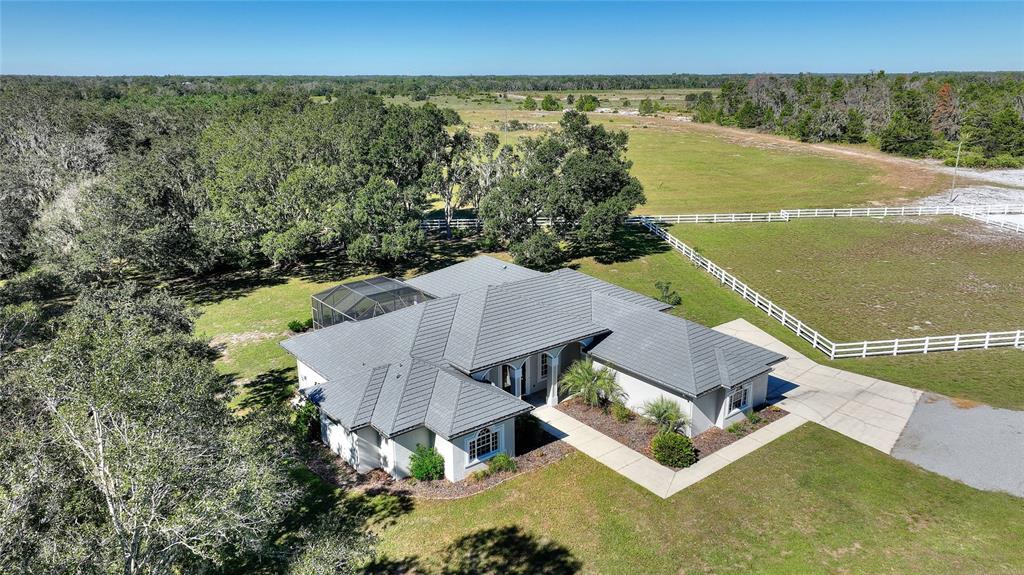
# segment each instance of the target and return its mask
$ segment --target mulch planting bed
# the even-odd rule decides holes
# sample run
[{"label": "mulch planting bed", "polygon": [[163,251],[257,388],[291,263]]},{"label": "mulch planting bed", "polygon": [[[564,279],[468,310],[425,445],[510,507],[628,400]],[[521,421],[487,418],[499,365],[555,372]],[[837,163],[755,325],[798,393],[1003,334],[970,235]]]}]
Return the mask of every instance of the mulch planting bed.
[{"label": "mulch planting bed", "polygon": [[517,471],[497,473],[480,480],[467,479],[454,483],[446,480],[420,481],[410,478],[396,480],[379,468],[364,474],[356,472],[353,468],[318,442],[310,444],[310,452],[306,459],[306,465],[322,479],[338,487],[366,493],[376,494],[387,492],[424,499],[457,499],[478,493],[519,475],[538,469],[565,457],[575,450],[570,446],[549,436],[550,441],[514,458],[517,464]]},{"label": "mulch planting bed", "polygon": [[577,398],[571,398],[554,406],[560,411],[648,457],[652,457],[649,446],[651,440],[657,433],[657,427],[635,413],[632,419],[624,423],[617,422],[610,412],[606,413],[600,408],[595,408],[584,403]]},{"label": "mulch planting bed", "polygon": [[715,427],[709,429],[693,438],[693,443],[698,452],[698,459],[703,458],[725,447],[758,429],[787,415],[786,411],[774,406],[769,406],[755,412],[761,420],[756,424],[751,424],[749,420],[741,424],[736,433]]}]

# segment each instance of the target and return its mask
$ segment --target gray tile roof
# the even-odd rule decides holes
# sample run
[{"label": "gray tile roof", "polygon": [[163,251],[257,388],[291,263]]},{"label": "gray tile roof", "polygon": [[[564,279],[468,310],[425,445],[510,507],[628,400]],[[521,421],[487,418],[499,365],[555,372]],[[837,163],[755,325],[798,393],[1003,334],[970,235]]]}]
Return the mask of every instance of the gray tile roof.
[{"label": "gray tile roof", "polygon": [[593,357],[640,376],[652,382],[693,397],[719,387],[731,387],[769,370],[773,364],[786,358],[782,355],[672,315],[657,312],[602,295],[595,295],[593,309],[594,321],[609,328],[610,333],[596,341],[588,350]]},{"label": "gray tile roof", "polygon": [[593,347],[596,356],[666,386],[693,396],[719,385],[727,387],[761,373],[782,356],[663,313],[667,304],[568,269],[543,274],[482,256],[423,277],[459,269],[437,277],[452,284],[447,289],[472,286],[475,272],[500,269],[492,278],[475,287],[363,321],[343,323],[290,338],[281,345],[328,381],[303,392],[334,418],[351,430],[368,424],[389,436],[424,425],[446,439],[529,410],[531,406],[494,386],[474,380],[466,374],[533,353],[592,336],[604,337]]},{"label": "gray tile roof", "polygon": [[437,297],[459,294],[475,289],[509,283],[545,275],[542,273],[488,256],[478,256],[474,258],[404,281],[420,290]]}]

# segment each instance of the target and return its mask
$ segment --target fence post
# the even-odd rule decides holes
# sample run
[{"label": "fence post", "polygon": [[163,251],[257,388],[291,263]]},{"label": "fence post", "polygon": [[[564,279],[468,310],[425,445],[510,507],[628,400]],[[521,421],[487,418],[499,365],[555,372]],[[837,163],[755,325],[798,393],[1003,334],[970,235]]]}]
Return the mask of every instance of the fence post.
[{"label": "fence post", "polygon": [[899,339],[895,339],[894,341],[893,339],[893,356],[897,356],[898,354],[899,343]]},{"label": "fence post", "polygon": [[954,351],[959,351],[960,338],[960,334],[956,334],[954,342]]},{"label": "fence post", "polygon": [[987,332],[985,335],[984,345],[983,349],[989,349],[989,347],[991,332]]}]

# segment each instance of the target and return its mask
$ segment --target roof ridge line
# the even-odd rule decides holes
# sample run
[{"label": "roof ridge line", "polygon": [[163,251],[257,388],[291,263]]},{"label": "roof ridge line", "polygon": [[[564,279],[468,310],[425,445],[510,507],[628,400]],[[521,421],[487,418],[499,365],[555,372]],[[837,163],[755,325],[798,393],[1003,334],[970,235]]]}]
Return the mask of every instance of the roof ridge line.
[{"label": "roof ridge line", "polygon": [[726,353],[721,346],[714,346],[715,352],[716,360],[719,375],[723,380],[721,385],[728,387],[731,387],[731,377],[726,358]]},{"label": "roof ridge line", "polygon": [[481,288],[484,295],[480,311],[480,316],[479,321],[475,324],[473,337],[472,354],[469,361],[470,369],[475,365],[477,353],[478,351],[480,334],[482,330],[483,320],[486,314],[486,310],[489,300],[489,295],[493,286],[488,285]]},{"label": "roof ridge line", "polygon": [[[683,320],[682,325],[685,333],[686,353],[686,361],[685,363],[688,369],[690,377],[690,380],[693,384],[695,391],[697,391],[697,376],[693,359],[693,347],[691,337],[691,323],[683,318],[679,318]],[[663,312],[655,312],[659,314]]]}]

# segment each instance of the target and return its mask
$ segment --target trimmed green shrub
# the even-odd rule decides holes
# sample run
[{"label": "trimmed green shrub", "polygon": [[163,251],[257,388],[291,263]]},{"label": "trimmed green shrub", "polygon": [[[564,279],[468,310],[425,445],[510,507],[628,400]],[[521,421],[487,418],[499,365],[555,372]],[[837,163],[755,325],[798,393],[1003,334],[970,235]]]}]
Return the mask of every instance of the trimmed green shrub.
[{"label": "trimmed green shrub", "polygon": [[429,447],[422,444],[417,444],[416,450],[410,455],[410,472],[412,476],[418,480],[431,480],[442,479],[444,476],[444,460],[442,455],[433,447]]},{"label": "trimmed green shrub", "polygon": [[288,326],[287,326],[289,330],[296,333],[300,333],[308,330],[312,328],[313,324],[312,317],[304,321],[295,320],[289,321]]},{"label": "trimmed green shrub", "polygon": [[625,423],[633,419],[634,413],[622,403],[618,402],[612,405],[611,410],[611,414],[616,421],[620,423]]},{"label": "trimmed green shrub", "polygon": [[752,425],[757,425],[762,421],[762,417],[758,414],[752,411],[747,414],[747,421]]},{"label": "trimmed green shrub", "polygon": [[650,447],[656,461],[664,465],[677,468],[687,467],[693,464],[697,459],[696,451],[691,440],[687,436],[668,431],[661,431],[652,439]]},{"label": "trimmed green shrub", "polygon": [[513,472],[517,470],[517,462],[506,453],[499,453],[488,461],[488,471],[492,473]]}]

